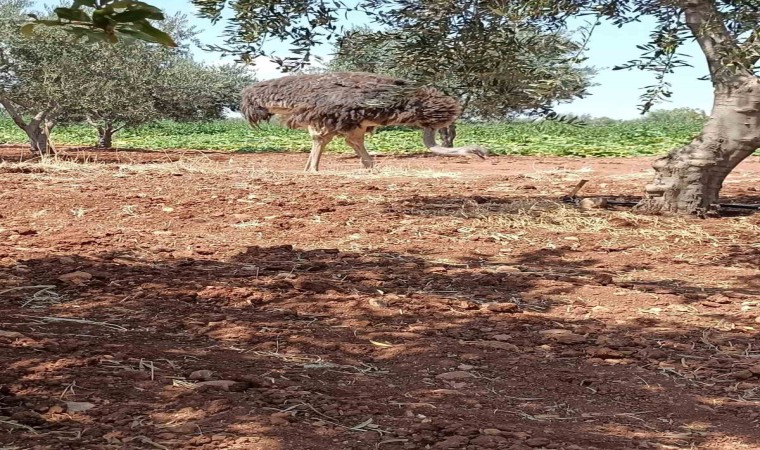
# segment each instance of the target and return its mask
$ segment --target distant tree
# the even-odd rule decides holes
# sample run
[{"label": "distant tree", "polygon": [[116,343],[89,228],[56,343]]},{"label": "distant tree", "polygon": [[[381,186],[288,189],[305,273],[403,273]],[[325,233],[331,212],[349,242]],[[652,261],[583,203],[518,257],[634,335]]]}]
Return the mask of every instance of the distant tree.
[{"label": "distant tree", "polygon": [[[550,115],[554,104],[585,96],[593,70],[580,67],[582,46],[558,32],[545,33],[525,28],[511,29],[504,23],[492,21],[485,25],[460,30],[455,35],[444,30],[386,31],[373,31],[368,28],[351,30],[338,40],[335,46],[335,56],[329,64],[330,69],[336,71],[364,71],[391,75],[435,86],[448,94],[459,98],[464,108],[464,117],[483,119],[502,119],[517,115]],[[441,132],[444,146],[452,146],[456,127],[452,125]]]},{"label": "distant tree", "polygon": [[211,67],[192,61],[187,50],[196,33],[182,16],[169,18],[163,24],[166,30],[180,45],[173,48],[142,42],[72,42],[69,34],[57,28],[39,29],[34,37],[23,36],[16,25],[31,4],[23,0],[0,0],[0,13],[15,20],[0,23],[0,69],[0,102],[5,110],[28,135],[33,151],[43,154],[52,152],[49,134],[57,123],[86,121],[98,131],[98,147],[111,147],[114,133],[122,129],[158,119],[201,120],[221,117],[225,109],[236,109],[241,88],[254,80],[244,68],[231,66]]}]

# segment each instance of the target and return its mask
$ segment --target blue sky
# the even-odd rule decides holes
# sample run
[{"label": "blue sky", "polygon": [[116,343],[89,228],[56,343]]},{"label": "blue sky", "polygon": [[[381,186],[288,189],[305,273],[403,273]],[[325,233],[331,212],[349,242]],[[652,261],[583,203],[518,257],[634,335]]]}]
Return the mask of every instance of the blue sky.
[{"label": "blue sky", "polygon": [[[599,72],[593,81],[599,85],[590,88],[591,96],[558,107],[558,111],[563,113],[588,114],[597,117],[604,116],[619,119],[634,118],[640,116],[637,107],[642,88],[653,83],[653,74],[640,71],[611,71],[612,67],[638,57],[639,53],[636,45],[645,43],[652,29],[651,22],[642,21],[619,28],[606,24],[597,27],[589,43],[587,55],[589,59],[587,64],[598,68]],[[711,84],[697,79],[707,74],[707,67],[696,44],[691,42],[681,52],[693,56],[688,60],[694,67],[680,69],[669,78],[674,87],[674,94],[669,102],[658,105],[655,109],[666,109],[678,107],[697,108],[709,113],[712,103]],[[200,38],[205,44],[222,43],[223,22],[213,27],[208,20],[195,18],[193,8],[189,0],[165,0],[153,4],[160,4],[168,13],[183,12],[189,16],[192,24],[202,31]],[[263,79],[281,76],[273,63],[265,60],[258,60],[256,69],[258,78]],[[196,49],[196,58],[211,62],[220,60],[219,55]],[[331,47],[325,44],[314,53],[326,56],[330,53]],[[364,21],[361,16],[353,15],[351,19],[351,25],[359,25]]]}]

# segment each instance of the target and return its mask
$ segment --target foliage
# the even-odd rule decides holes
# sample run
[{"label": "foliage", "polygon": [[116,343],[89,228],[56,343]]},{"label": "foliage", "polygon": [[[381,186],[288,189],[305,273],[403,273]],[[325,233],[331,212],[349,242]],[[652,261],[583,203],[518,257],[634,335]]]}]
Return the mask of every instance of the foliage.
[{"label": "foliage", "polygon": [[[38,32],[45,39],[31,39],[21,36],[11,24],[0,29],[0,45],[4,49],[0,60],[8,68],[0,73],[0,92],[16,105],[16,110],[25,115],[33,114],[52,105],[56,106],[55,120],[68,123],[86,121],[97,128],[107,147],[112,132],[163,118],[178,120],[206,120],[222,118],[225,109],[237,109],[241,88],[254,80],[242,67],[230,66],[209,67],[193,61],[189,56],[188,47],[197,33],[189,27],[183,15],[167,18],[162,26],[181,45],[175,49],[138,42],[109,44],[102,42],[86,43],[70,46],[63,45],[69,37],[59,29],[45,29]],[[8,0],[0,0],[0,8],[9,4]],[[28,5],[16,2],[16,7]],[[16,9],[17,15],[24,9]]]},{"label": "foliage", "polygon": [[[657,112],[638,120],[616,121],[609,119],[591,119],[586,127],[579,127],[553,122],[519,121],[504,123],[462,123],[459,128],[462,145],[473,144],[486,145],[496,154],[576,156],[627,156],[661,154],[690,140],[702,127],[704,118],[675,111],[671,116],[669,112]],[[193,123],[159,122],[124,131],[116,138],[115,145],[121,148],[166,149],[204,149],[257,152],[294,151],[309,151],[311,143],[307,133],[300,130],[291,130],[275,125],[263,125],[256,131],[239,119],[209,122]],[[387,127],[368,137],[367,145],[370,150],[386,153],[426,152],[421,143],[420,130],[401,127]],[[92,140],[91,128],[78,125],[60,127],[56,133],[56,141],[68,145],[88,145]],[[24,143],[24,135],[7,120],[0,118],[0,143]],[[336,151],[352,152],[339,138],[329,148]]]},{"label": "foliage", "polygon": [[[756,70],[760,52],[759,6],[757,0],[530,0],[515,2],[495,0],[359,0],[357,8],[342,1],[325,2],[321,0],[192,0],[202,14],[214,20],[220,20],[222,11],[226,8],[233,10],[226,33],[226,46],[219,48],[249,61],[254,57],[265,54],[263,43],[275,39],[287,41],[296,56],[275,59],[287,69],[298,68],[309,61],[312,47],[320,43],[336,39],[341,33],[337,22],[348,10],[363,11],[374,19],[375,24],[415,35],[426,35],[441,36],[443,31],[457,35],[464,30],[476,29],[502,18],[512,25],[537,27],[544,32],[563,30],[569,17],[588,16],[597,19],[606,19],[621,27],[648,15],[657,21],[649,42],[641,45],[642,57],[619,67],[652,70],[657,76],[657,83],[646,88],[642,100],[642,111],[646,112],[658,101],[671,95],[666,76],[676,68],[689,64],[678,51],[689,38],[697,37],[710,62],[711,78],[716,81],[729,80],[736,74],[752,73]],[[421,39],[418,44],[422,47],[428,43]],[[687,11],[692,19],[686,20]]]},{"label": "foliage", "polygon": [[329,63],[332,71],[364,71],[391,75],[438,87],[446,93],[458,97],[465,107],[465,117],[485,119],[501,119],[517,114],[547,113],[555,103],[583,97],[590,82],[591,70],[579,68],[582,46],[560,33],[543,33],[534,29],[510,29],[508,24],[494,21],[476,30],[463,30],[454,35],[447,33],[433,36],[428,28],[423,35],[400,31],[372,31],[367,28],[353,30],[338,40],[334,59]]},{"label": "foliage", "polygon": [[70,7],[58,7],[54,9],[55,18],[41,18],[35,14],[28,15],[33,21],[21,26],[21,32],[31,36],[39,25],[53,27],[71,34],[79,38],[84,38],[89,42],[103,42],[116,43],[120,38],[130,40],[139,40],[164,45],[170,47],[177,47],[176,43],[170,34],[154,26],[151,21],[161,21],[165,19],[164,13],[158,8],[142,1],[122,0],[74,0]]}]

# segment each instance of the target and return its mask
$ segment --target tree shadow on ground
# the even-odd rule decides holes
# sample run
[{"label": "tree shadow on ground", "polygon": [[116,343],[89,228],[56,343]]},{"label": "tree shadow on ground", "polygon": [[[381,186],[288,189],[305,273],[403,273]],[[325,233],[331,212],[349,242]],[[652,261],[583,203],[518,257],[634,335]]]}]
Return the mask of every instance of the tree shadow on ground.
[{"label": "tree shadow on ground", "polygon": [[[119,148],[101,149],[94,147],[75,147],[61,147],[56,155],[48,157],[58,161],[81,164],[97,163],[102,164],[142,164],[176,162],[189,157],[204,157],[213,160],[223,160],[229,157],[230,152],[209,150],[156,150],[131,148],[127,149]],[[38,155],[30,152],[23,146],[0,146],[0,163],[20,163],[24,162],[33,163],[39,162],[43,159]]]},{"label": "tree shadow on ground", "polygon": [[[495,265],[475,259],[451,265],[393,252],[353,253],[329,249],[303,250],[289,246],[253,247],[228,259],[118,253],[33,258],[14,268],[0,268],[2,276],[16,280],[18,289],[4,291],[0,357],[6,369],[0,375],[0,426],[10,431],[0,436],[1,443],[22,448],[226,448],[297,449],[508,448],[606,449],[708,446],[733,441],[755,449],[760,443],[756,409],[760,380],[752,367],[757,332],[741,327],[723,327],[694,320],[705,311],[694,307],[680,290],[664,303],[635,287],[618,286],[592,259],[568,262],[564,249],[517,254],[512,265]],[[714,314],[737,306],[738,299],[729,296],[726,304],[710,311],[712,321],[736,321],[732,314]],[[95,407],[83,412],[66,412],[66,401],[91,402]],[[621,315],[622,307],[635,302],[643,311],[637,316]],[[217,381],[206,385],[190,378],[191,373]],[[63,272],[73,273],[66,283],[56,278]],[[602,301],[621,292],[618,302]]]}]

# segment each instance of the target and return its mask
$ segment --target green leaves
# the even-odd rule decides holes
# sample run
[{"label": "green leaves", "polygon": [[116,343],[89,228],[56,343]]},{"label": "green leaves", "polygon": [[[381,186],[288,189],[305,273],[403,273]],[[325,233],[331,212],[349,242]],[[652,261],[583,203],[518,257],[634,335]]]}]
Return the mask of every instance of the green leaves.
[{"label": "green leaves", "polygon": [[[75,0],[70,8],[60,7],[53,9],[58,20],[42,20],[33,15],[29,15],[33,21],[22,26],[20,32],[27,36],[31,36],[36,25],[55,27],[92,42],[101,41],[112,43],[118,42],[120,37],[126,37],[175,48],[177,45],[169,34],[153,26],[150,20],[161,21],[165,20],[165,16],[161,9],[142,1],[126,0],[97,1],[93,0]],[[88,13],[85,8],[93,11]]]},{"label": "green leaves", "polygon": [[64,20],[74,22],[83,22],[87,23],[91,21],[91,17],[87,13],[83,11],[78,8],[69,8],[59,7],[54,9],[55,14],[59,17],[59,20]]}]

